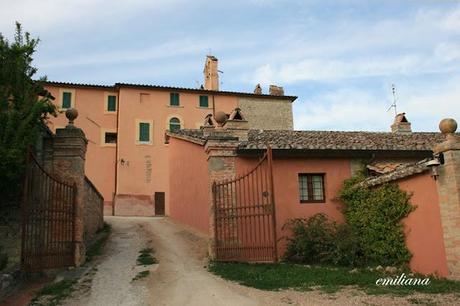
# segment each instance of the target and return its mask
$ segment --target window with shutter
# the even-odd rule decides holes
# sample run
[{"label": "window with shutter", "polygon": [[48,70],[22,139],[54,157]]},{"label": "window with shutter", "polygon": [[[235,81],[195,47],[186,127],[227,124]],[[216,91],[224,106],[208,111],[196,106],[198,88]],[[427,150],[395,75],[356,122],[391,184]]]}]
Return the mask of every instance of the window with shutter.
[{"label": "window with shutter", "polygon": [[208,96],[200,96],[199,99],[199,105],[200,107],[204,107],[208,108],[209,106],[208,100]]},{"label": "window with shutter", "polygon": [[109,95],[107,99],[107,111],[114,112],[116,111],[116,96],[114,95]]},{"label": "window with shutter", "polygon": [[71,92],[63,92],[62,95],[62,108],[64,109],[71,108],[71,104],[72,94]]},{"label": "window with shutter", "polygon": [[179,94],[180,93],[170,93],[170,105],[173,106],[178,106],[180,105]]},{"label": "window with shutter", "polygon": [[148,123],[143,122],[139,123],[139,141],[142,142],[149,142],[150,140],[150,124]]}]

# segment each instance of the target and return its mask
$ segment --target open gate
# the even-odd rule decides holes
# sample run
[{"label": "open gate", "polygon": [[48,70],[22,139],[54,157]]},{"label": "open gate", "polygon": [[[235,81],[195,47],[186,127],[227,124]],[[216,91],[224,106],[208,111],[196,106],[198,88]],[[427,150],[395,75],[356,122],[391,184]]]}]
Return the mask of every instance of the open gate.
[{"label": "open gate", "polygon": [[267,262],[277,262],[276,219],[274,197],[272,161],[272,151],[269,147],[262,158],[252,170],[247,173],[232,180],[219,182],[214,182],[212,188],[213,192],[214,218],[215,253],[217,261]]},{"label": "open gate", "polygon": [[60,181],[44,170],[37,161],[33,154],[29,152],[24,188],[24,194],[22,206],[22,236],[21,259],[21,268],[27,272],[34,272],[46,269],[62,267],[74,265],[75,243],[74,244],[75,216],[75,198],[77,187]]}]

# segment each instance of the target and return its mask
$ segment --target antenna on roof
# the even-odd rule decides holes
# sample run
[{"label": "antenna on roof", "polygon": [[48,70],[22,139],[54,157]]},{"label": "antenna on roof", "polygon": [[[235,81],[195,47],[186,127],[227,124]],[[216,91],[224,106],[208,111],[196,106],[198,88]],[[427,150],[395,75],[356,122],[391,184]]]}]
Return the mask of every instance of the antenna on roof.
[{"label": "antenna on roof", "polygon": [[395,116],[397,115],[397,103],[396,105],[397,100],[396,93],[396,89],[394,84],[392,84],[391,87],[393,98],[393,102],[389,108],[388,108],[387,112],[392,108],[394,108]]}]

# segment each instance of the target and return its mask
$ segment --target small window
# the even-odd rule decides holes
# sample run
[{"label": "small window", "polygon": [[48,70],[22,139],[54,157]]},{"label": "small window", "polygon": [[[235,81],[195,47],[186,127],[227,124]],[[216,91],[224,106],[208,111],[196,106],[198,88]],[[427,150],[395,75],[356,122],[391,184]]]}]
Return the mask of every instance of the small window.
[{"label": "small window", "polygon": [[170,105],[173,106],[179,106],[180,104],[179,97],[179,93],[170,93]]},{"label": "small window", "polygon": [[172,131],[180,130],[181,126],[180,121],[178,118],[174,117],[170,119],[169,124],[169,130]]},{"label": "small window", "polygon": [[107,100],[107,111],[111,112],[115,112],[116,110],[116,96],[114,95],[108,95]]},{"label": "small window", "polygon": [[64,109],[71,108],[71,104],[72,94],[71,92],[63,92],[62,97],[62,108]]},{"label": "small window", "polygon": [[208,96],[200,96],[199,99],[199,106],[202,107],[208,108],[209,106],[208,100]]},{"label": "small window", "polygon": [[140,122],[139,125],[139,142],[150,142],[150,124],[145,122]]},{"label": "small window", "polygon": [[116,144],[117,142],[117,133],[115,132],[105,132],[105,137],[104,139],[106,144]]},{"label": "small window", "polygon": [[299,182],[299,194],[301,203],[325,203],[324,186],[324,174],[299,174],[298,178]]}]

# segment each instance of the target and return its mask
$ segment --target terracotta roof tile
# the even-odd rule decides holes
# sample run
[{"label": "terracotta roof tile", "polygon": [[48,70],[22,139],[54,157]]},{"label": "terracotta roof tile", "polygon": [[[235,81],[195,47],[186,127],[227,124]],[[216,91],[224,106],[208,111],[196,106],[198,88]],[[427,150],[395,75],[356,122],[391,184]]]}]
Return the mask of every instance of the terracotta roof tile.
[{"label": "terracotta roof tile", "polygon": [[[241,142],[239,146],[239,150],[265,149],[267,144],[274,149],[313,150],[359,150],[420,151],[430,151],[435,144],[442,142],[445,138],[441,133],[427,132],[417,132],[405,134],[401,134],[386,132],[354,132],[332,131],[301,131],[279,130],[249,130],[248,141]],[[180,130],[175,132],[171,132],[171,136],[175,134],[189,137],[201,140],[206,140],[201,130]]]}]

